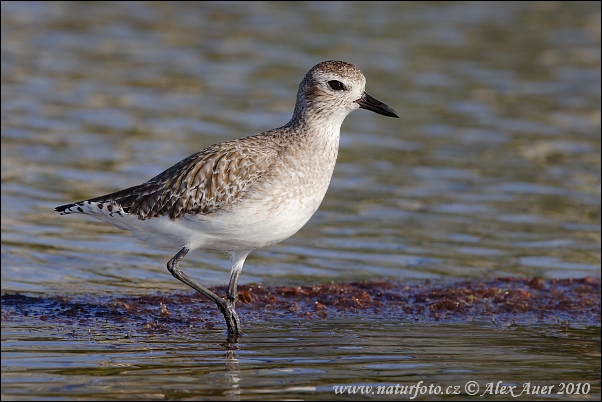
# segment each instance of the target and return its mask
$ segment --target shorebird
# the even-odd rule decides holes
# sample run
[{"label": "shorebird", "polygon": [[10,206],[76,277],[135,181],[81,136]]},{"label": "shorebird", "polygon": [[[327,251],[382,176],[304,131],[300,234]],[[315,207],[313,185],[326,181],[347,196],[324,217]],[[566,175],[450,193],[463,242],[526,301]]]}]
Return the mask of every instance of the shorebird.
[{"label": "shorebird", "polygon": [[[241,333],[241,322],[234,308],[238,298],[237,282],[247,256],[254,250],[281,242],[296,233],[310,218],[318,208],[328,188],[336,161],[339,145],[340,129],[345,117],[360,107],[388,117],[399,117],[393,109],[365,93],[365,77],[357,67],[344,61],[325,61],[314,66],[305,76],[300,84],[292,119],[284,126],[240,139],[222,142],[208,147],[188,157],[144,183],[120,191],[55,208],[61,215],[77,213],[86,214],[132,233],[136,238],[156,247],[180,250],[166,265],[172,275],[215,303],[223,315],[230,335]],[[178,264],[191,250],[217,250],[229,254],[232,262],[231,276],[225,300],[184,273]]]}]

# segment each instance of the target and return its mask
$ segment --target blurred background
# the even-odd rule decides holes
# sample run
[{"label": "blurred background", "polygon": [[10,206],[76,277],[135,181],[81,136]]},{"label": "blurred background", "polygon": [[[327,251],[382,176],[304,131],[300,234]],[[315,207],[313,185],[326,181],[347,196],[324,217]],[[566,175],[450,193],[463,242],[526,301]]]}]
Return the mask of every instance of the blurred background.
[{"label": "blurred background", "polygon": [[[84,216],[57,216],[54,206],[97,196],[144,182],[185,157],[216,142],[242,137],[286,124],[291,115],[299,82],[313,65],[333,58],[353,63],[365,73],[368,93],[393,107],[402,118],[389,119],[364,111],[354,112],[343,124],[340,153],[331,186],[319,211],[299,233],[283,243],[253,253],[246,264],[240,283],[292,285],[368,279],[416,280],[457,278],[484,279],[505,275],[552,278],[600,276],[600,2],[439,3],[319,2],[284,3],[272,2],[179,3],[167,2],[2,2],[2,290],[57,294],[118,292],[131,294],[185,289],[164,267],[175,251],[154,250],[125,232]],[[183,269],[210,285],[227,284],[230,264],[222,254],[196,251],[184,260]]]},{"label": "blurred background", "polygon": [[[553,311],[544,322],[455,319],[421,321],[401,311],[386,316],[366,309],[347,319],[330,306],[327,317],[265,318],[260,310],[241,314],[245,335],[235,347],[224,344],[223,321],[206,302],[175,307],[171,296],[165,306],[155,295],[192,291],[169,274],[165,265],[176,251],[156,250],[113,227],[85,216],[57,216],[55,206],[105,194],[144,182],[189,155],[216,142],[238,138],[284,125],[291,117],[298,85],[309,68],[322,61],[337,58],[357,65],[367,78],[367,92],[394,108],[402,118],[393,120],[360,109],[343,123],[338,163],[323,205],[305,227],[288,240],[250,255],[239,282],[292,287],[363,280],[401,281],[422,286],[428,278],[434,287],[462,280],[478,283],[500,276],[556,278],[601,277],[601,2],[1,2],[1,184],[2,318],[2,399],[125,399],[332,399],[334,385],[418,385],[461,386],[469,381],[540,385],[579,384],[580,399],[600,400],[600,346],[599,303],[588,325]],[[184,271],[207,286],[228,284],[230,264],[223,254],[205,251],[190,253],[181,265]],[[138,317],[123,300],[137,299],[157,315]]]}]

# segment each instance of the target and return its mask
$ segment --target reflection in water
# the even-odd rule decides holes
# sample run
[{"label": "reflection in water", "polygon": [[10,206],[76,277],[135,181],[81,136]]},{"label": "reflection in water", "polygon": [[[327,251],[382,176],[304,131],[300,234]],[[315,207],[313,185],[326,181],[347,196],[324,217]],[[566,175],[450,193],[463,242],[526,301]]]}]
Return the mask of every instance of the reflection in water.
[{"label": "reflection in water", "polygon": [[238,349],[235,345],[237,344],[228,342],[226,349],[226,362],[225,366],[226,370],[226,377],[231,387],[229,391],[225,392],[225,395],[229,396],[241,394],[240,383],[241,383],[239,361],[236,357],[235,352]]},{"label": "reflection in water", "polygon": [[[254,325],[235,350],[224,350],[222,331],[189,331],[184,337],[165,337],[164,333],[138,334],[128,341],[96,330],[87,335],[75,326],[69,327],[70,336],[48,336],[43,329],[5,325],[3,331],[12,341],[3,341],[3,393],[18,394],[24,391],[29,395],[46,395],[48,389],[60,395],[77,395],[78,399],[121,398],[133,396],[176,399],[234,396],[243,399],[262,397],[268,394],[281,395],[285,389],[289,398],[311,398],[332,396],[334,386],[347,385],[385,386],[399,384],[411,385],[420,381],[437,385],[460,385],[470,381],[486,383],[495,379],[506,383],[551,385],[578,380],[590,384],[591,390],[586,398],[597,399],[600,393],[599,378],[600,328],[567,328],[563,325],[542,327],[515,325],[502,330],[493,329],[486,323],[401,324],[396,320],[375,320],[366,318],[349,321],[337,319],[307,321],[302,325],[276,319]],[[24,379],[29,385],[20,387],[19,382],[6,380],[16,376]],[[29,369],[17,373],[9,369],[16,366]]]},{"label": "reflection in water", "polygon": [[[576,374],[589,381],[593,367],[599,369],[600,282],[591,276],[582,280],[524,280],[506,278],[486,283],[463,282],[443,286],[426,283],[410,286],[385,282],[370,282],[303,287],[244,287],[245,301],[239,310],[247,332],[240,336],[228,336],[214,306],[208,301],[200,302],[197,295],[146,296],[126,298],[49,298],[7,294],[2,296],[4,374],[36,377],[35,369],[24,374],[20,367],[32,365],[43,373],[61,370],[67,388],[83,376],[91,376],[111,393],[132,392],[169,389],[169,396],[179,398],[185,395],[252,395],[285,390],[295,397],[307,392],[331,392],[334,385],[369,381],[376,384],[423,379],[440,383],[498,376],[506,381],[546,381],[572,377]],[[556,370],[553,377],[519,371],[535,365],[535,369]],[[457,371],[456,361],[462,361],[463,371]],[[86,387],[88,393],[94,394],[94,387]],[[14,356],[22,356],[17,363]]]}]

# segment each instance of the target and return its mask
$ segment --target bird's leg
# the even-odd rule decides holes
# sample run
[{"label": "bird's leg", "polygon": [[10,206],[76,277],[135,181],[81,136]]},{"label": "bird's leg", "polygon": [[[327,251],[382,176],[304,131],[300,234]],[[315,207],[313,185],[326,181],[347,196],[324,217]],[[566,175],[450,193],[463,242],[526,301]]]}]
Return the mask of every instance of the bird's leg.
[{"label": "bird's leg", "polygon": [[245,250],[231,253],[231,258],[233,263],[231,271],[231,277],[228,288],[226,303],[227,308],[234,316],[236,321],[239,321],[238,317],[235,311],[235,305],[238,298],[237,287],[238,279],[243,267],[246,258],[252,250]]},{"label": "bird's leg", "polygon": [[237,285],[238,280],[241,270],[239,269],[232,269],[231,277],[228,288],[227,301],[229,303],[234,307],[237,300],[238,300]]},{"label": "bird's leg", "polygon": [[179,267],[179,263],[182,258],[187,255],[190,250],[184,246],[167,264],[167,267],[169,271],[174,277],[192,288],[215,303],[222,313],[226,321],[229,334],[239,334],[241,331],[240,321],[235,311],[233,305],[205,287],[199,284],[183,272]]}]

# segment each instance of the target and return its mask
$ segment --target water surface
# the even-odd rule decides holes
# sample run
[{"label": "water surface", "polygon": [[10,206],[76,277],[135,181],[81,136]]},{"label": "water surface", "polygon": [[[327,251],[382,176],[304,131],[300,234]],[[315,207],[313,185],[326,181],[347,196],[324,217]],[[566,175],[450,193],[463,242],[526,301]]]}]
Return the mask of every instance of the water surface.
[{"label": "water surface", "polygon": [[[144,295],[185,290],[164,268],[175,251],[155,250],[117,229],[83,216],[56,216],[53,207],[142,183],[190,154],[216,142],[238,138],[286,124],[291,115],[298,84],[308,69],[322,60],[337,59],[355,63],[367,77],[367,92],[393,107],[402,118],[389,119],[362,110],[354,113],[343,123],[339,157],[329,191],[319,211],[299,233],[279,245],[256,251],[247,261],[240,283],[291,286],[365,280],[425,281],[482,280],[503,276],[558,278],[600,277],[600,2],[562,3],[362,3],[326,2],[298,3],[41,3],[2,2],[2,220],[2,292],[47,296]],[[2,323],[2,393],[13,398],[176,398],[233,395],[242,397],[331,397],[333,384],[370,384],[422,380],[444,384],[466,380],[523,382],[541,380],[597,381],[595,394],[599,395],[599,328],[523,327],[500,331],[487,323],[423,326],[373,322],[293,323],[277,321],[248,326],[249,334],[231,357],[223,348],[221,329],[194,328],[177,336],[133,333],[126,341],[68,327],[40,326],[40,322]],[[194,252],[182,264],[183,270],[211,286],[227,284],[230,264],[220,253]]]}]

